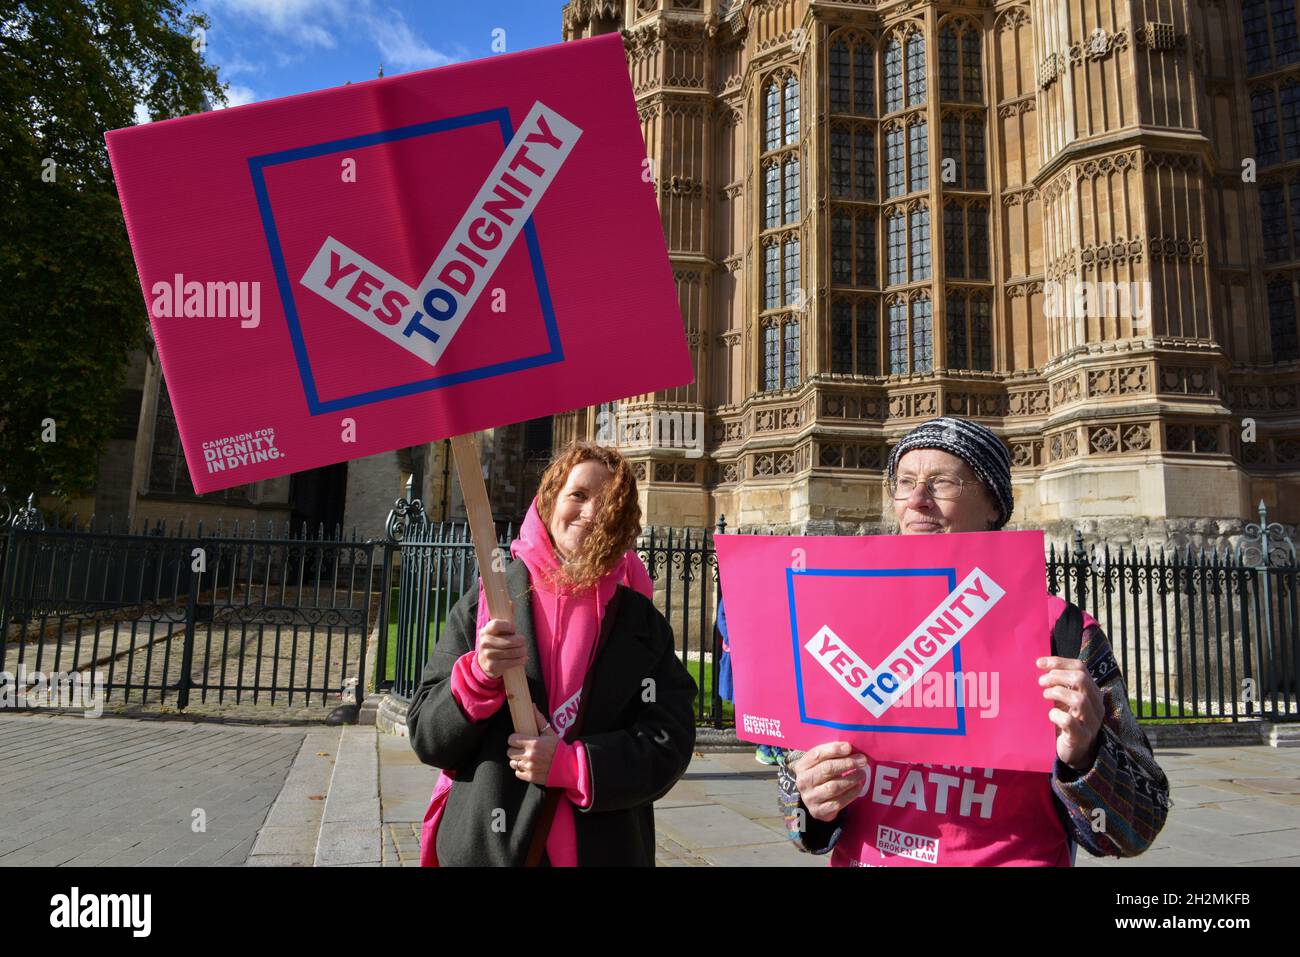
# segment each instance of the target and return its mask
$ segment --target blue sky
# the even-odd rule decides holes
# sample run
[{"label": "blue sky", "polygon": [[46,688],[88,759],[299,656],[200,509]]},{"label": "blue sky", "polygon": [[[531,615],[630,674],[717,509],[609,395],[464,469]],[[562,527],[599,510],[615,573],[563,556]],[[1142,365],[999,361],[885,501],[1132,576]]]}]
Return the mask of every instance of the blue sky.
[{"label": "blue sky", "polygon": [[[213,23],[206,36],[206,60],[218,67],[221,80],[227,84],[230,106],[374,79],[381,63],[386,76],[561,42],[562,0],[196,0],[190,8],[207,13]],[[504,51],[493,50],[494,30],[504,46]]]}]

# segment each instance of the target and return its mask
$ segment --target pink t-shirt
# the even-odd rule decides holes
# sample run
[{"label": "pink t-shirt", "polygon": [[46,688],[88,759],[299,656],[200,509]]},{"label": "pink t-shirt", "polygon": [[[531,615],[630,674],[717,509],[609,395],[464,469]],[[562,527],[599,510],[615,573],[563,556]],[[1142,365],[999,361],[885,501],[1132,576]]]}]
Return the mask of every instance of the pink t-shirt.
[{"label": "pink t-shirt", "polygon": [[[1024,772],[975,768],[871,762],[863,790],[839,820],[844,829],[831,854],[831,866],[1071,866],[1067,833],[1054,804],[1051,772]],[[1048,596],[1048,619],[1053,625],[1066,606],[1063,598]],[[1084,628],[1096,622],[1084,612]]]}]

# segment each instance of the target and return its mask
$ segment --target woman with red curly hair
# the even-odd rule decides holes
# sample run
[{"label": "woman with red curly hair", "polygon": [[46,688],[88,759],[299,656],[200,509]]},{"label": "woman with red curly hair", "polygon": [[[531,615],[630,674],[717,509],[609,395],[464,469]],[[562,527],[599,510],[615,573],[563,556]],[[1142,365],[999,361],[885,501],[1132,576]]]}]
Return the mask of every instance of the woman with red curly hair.
[{"label": "woman with red curly hair", "polygon": [[[635,550],[641,514],[634,474],[619,452],[580,440],[567,446],[550,463],[511,551],[506,575],[516,618],[513,632],[503,620],[489,618],[482,585],[472,586],[451,612],[408,709],[407,726],[412,747],[423,762],[442,770],[423,824],[421,861],[426,865],[654,865],[653,804],[683,775],[693,752],[695,684],[676,655],[672,628],[653,603],[650,579]],[[505,669],[524,665],[540,734],[529,736],[514,733],[502,680]]]}]

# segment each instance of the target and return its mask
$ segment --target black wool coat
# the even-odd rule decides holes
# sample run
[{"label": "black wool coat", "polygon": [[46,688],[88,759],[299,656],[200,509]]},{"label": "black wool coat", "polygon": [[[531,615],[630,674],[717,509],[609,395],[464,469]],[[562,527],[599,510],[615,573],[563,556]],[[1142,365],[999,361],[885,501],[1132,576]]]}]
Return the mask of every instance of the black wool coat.
[{"label": "black wool coat", "polygon": [[[655,856],[653,802],[667,793],[687,769],[695,742],[695,683],[677,656],[671,626],[648,597],[620,584],[606,617],[607,637],[595,660],[581,728],[567,732],[566,739],[581,741],[587,752],[592,800],[588,808],[574,808],[578,863],[582,866],[654,866]],[[407,717],[408,737],[421,762],[456,773],[438,829],[436,852],[442,866],[516,866],[523,864],[548,788],[518,779],[508,763],[507,740],[514,730],[507,705],[481,723],[468,720],[452,695],[450,677],[456,660],[475,647],[479,584],[476,579],[452,610],[410,703]],[[521,560],[508,563],[506,576],[515,611],[515,631],[527,641],[526,674],[531,695],[543,715],[548,713],[533,622],[529,570]]]}]

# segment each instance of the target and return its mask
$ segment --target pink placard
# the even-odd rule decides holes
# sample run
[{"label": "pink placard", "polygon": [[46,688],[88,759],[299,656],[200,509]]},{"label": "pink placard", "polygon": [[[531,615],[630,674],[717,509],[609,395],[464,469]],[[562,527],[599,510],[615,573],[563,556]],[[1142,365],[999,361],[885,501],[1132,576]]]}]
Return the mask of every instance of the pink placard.
[{"label": "pink placard", "polygon": [[195,490],[200,493],[693,382],[694,375],[621,38],[610,35],[109,132],[106,139],[158,351]]},{"label": "pink placard", "polygon": [[874,760],[1050,772],[1055,758],[1055,727],[1047,717],[1053,703],[1043,698],[1036,659],[1050,653],[1043,533],[1036,530],[904,536],[791,537],[719,535],[716,544],[734,676],[737,736],[743,740],[805,750],[819,743],[846,740]]}]

